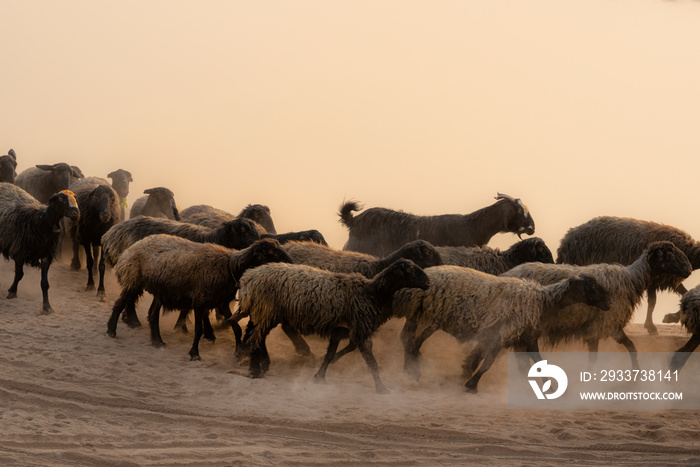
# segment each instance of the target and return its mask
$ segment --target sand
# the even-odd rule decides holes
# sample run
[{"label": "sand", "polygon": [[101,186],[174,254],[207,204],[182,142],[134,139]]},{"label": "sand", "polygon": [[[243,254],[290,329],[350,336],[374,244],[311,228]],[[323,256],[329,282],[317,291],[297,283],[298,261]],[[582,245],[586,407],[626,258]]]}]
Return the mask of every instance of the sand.
[{"label": "sand", "polygon": [[[93,292],[85,292],[86,271],[74,272],[63,262],[53,265],[50,272],[52,315],[42,315],[38,270],[28,268],[15,300],[0,299],[0,465],[326,465],[337,462],[346,465],[683,465],[700,463],[700,425],[697,411],[597,410],[513,410],[507,408],[506,359],[503,353],[481,381],[479,395],[464,394],[460,363],[468,347],[439,332],[423,345],[422,380],[416,383],[403,375],[399,320],[387,323],[375,336],[374,348],[389,395],[377,395],[369,372],[359,353],[352,354],[329,368],[326,385],[312,382],[326,345],[322,339],[308,337],[315,359],[298,358],[281,330],[274,330],[268,341],[272,364],[266,378],[255,380],[246,377],[247,367],[233,359],[234,342],[231,330],[216,327],[217,343],[201,342],[201,361],[189,361],[190,336],[172,331],[176,315],[170,312],[161,321],[162,336],[168,345],[160,350],[150,346],[148,328],[131,329],[119,322],[116,339],[106,336],[106,322],[119,289],[110,270],[107,274],[107,302],[99,302]],[[679,325],[660,325],[661,335],[649,338],[636,323],[628,331],[641,351],[672,351],[688,338]],[[5,291],[12,280],[12,263],[0,261],[0,287]],[[147,294],[136,309],[144,325],[150,298]],[[623,350],[612,341],[605,341],[600,350]]]}]

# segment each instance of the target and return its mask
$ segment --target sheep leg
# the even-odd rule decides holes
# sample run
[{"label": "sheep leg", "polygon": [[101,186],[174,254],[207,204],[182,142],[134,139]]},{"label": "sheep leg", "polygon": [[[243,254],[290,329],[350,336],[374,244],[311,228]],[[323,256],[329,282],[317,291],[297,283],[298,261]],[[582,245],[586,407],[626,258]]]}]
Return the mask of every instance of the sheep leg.
[{"label": "sheep leg", "polygon": [[462,366],[463,370],[463,376],[466,378],[470,378],[474,374],[484,357],[485,347],[480,340],[476,346],[466,358]]},{"label": "sheep leg", "polygon": [[166,344],[162,339],[159,328],[159,319],[160,315],[161,303],[158,297],[154,296],[151,304],[148,311],[148,320],[150,329],[151,339],[151,345],[157,348],[164,347]]},{"label": "sheep leg", "polygon": [[647,289],[648,305],[647,313],[644,325],[645,328],[650,335],[657,335],[658,331],[656,327],[653,323],[652,317],[653,313],[656,303],[656,291],[653,288]]},{"label": "sheep leg", "polygon": [[585,341],[587,345],[589,353],[588,364],[588,368],[587,366],[588,371],[593,371],[595,364],[597,360],[597,356],[599,344],[599,341],[596,337],[591,339],[586,339]]},{"label": "sheep leg", "polygon": [[71,270],[80,270],[81,266],[79,251],[80,245],[77,236],[77,223],[73,222],[70,233],[72,244],[73,256],[71,262]]},{"label": "sheep leg", "polygon": [[88,273],[88,279],[85,291],[90,291],[95,289],[93,274],[94,259],[90,249],[90,244],[82,244],[85,251],[86,257],[86,266]]},{"label": "sheep leg", "polygon": [[140,321],[136,313],[135,306],[135,301],[133,302],[128,302],[123,314],[122,315],[122,321],[126,323],[130,328],[139,328],[142,326]]},{"label": "sheep leg", "polygon": [[106,297],[104,283],[105,267],[104,250],[102,247],[100,250],[100,257],[98,266],[99,276],[99,282],[97,290],[97,296],[101,302],[106,302]]},{"label": "sheep leg", "polygon": [[48,275],[48,271],[50,266],[52,262],[52,258],[43,258],[41,261],[41,283],[42,297],[43,301],[42,310],[44,314],[48,314],[54,312],[49,302],[48,293],[49,288]]},{"label": "sheep leg", "polygon": [[612,336],[615,341],[622,345],[626,348],[630,355],[631,360],[633,369],[638,370],[640,369],[637,356],[637,350],[634,344],[630,338],[625,334],[624,330],[620,330]]},{"label": "sheep leg", "polygon": [[700,344],[700,333],[696,333],[691,336],[687,343],[676,351],[673,356],[671,360],[670,367],[671,370],[680,370],[684,365],[690,356],[696,349]]},{"label": "sheep leg", "polygon": [[382,382],[379,375],[379,367],[372,351],[372,342],[371,338],[368,338],[358,343],[359,349],[374,379],[376,392],[379,394],[385,394],[389,392]]},{"label": "sheep leg", "polygon": [[347,338],[349,333],[347,328],[336,327],[332,331],[327,351],[321,366],[314,376],[314,380],[317,382],[325,382],[325,376],[328,365],[332,362],[338,346],[341,339]]},{"label": "sheep leg", "polygon": [[493,364],[499,352],[502,347],[500,338],[495,338],[492,343],[487,344],[484,353],[484,358],[481,366],[477,372],[465,383],[466,392],[471,393],[477,393],[477,385],[483,375]]},{"label": "sheep leg", "polygon": [[284,321],[282,323],[282,328],[284,332],[294,345],[296,352],[300,355],[304,357],[309,357],[313,356],[309,346],[298,331],[291,326],[290,326],[288,322]]},{"label": "sheep leg", "polygon": [[[407,320],[401,334],[402,343],[404,344],[405,356],[404,369],[408,375],[417,380],[420,378],[421,374],[419,362],[420,358],[420,349],[422,345],[433,333],[437,331],[437,326],[432,324],[423,331],[420,336],[416,336],[417,327],[417,323],[411,323]],[[406,332],[404,335],[404,329]]]},{"label": "sheep leg", "polygon": [[[680,321],[680,310],[674,313],[669,313],[665,315],[663,319],[663,323],[676,323]],[[684,295],[687,291],[683,284],[679,284],[674,291],[680,295]]]},{"label": "sheep leg", "polygon": [[[249,377],[254,378],[262,378],[269,367],[269,356],[267,352],[265,340],[270,331],[277,324],[273,324],[269,329],[259,329],[249,321],[246,331],[247,337],[244,342],[250,341],[250,352],[249,373]],[[265,367],[264,371],[262,368],[263,364]]]},{"label": "sheep leg", "polygon": [[15,259],[15,273],[13,282],[11,286],[8,290],[8,294],[7,299],[17,298],[17,290],[19,281],[23,278],[24,274],[23,269],[23,264]]},{"label": "sheep leg", "polygon": [[180,310],[180,312],[176,323],[173,330],[182,332],[184,334],[188,334],[187,321],[187,316],[190,310]]},{"label": "sheep leg", "polygon": [[122,291],[121,295],[115,302],[108,324],[107,334],[111,337],[116,337],[116,329],[119,316],[125,309],[129,308],[133,309],[135,315],[135,303],[141,293],[137,292],[132,292]]},{"label": "sheep leg", "polygon": [[352,352],[357,349],[357,345],[353,342],[349,342],[344,348],[337,352],[336,353],[331,363],[335,363],[336,362],[345,355]]},{"label": "sheep leg", "polygon": [[197,360],[201,360],[199,353],[198,345],[203,333],[203,326],[204,316],[208,310],[201,308],[194,308],[194,315],[195,327],[193,344],[189,352],[192,361]]},{"label": "sheep leg", "polygon": [[120,296],[115,302],[108,324],[107,334],[111,337],[116,337],[116,326],[117,328],[119,314],[123,311],[126,305],[126,301],[124,297]]}]

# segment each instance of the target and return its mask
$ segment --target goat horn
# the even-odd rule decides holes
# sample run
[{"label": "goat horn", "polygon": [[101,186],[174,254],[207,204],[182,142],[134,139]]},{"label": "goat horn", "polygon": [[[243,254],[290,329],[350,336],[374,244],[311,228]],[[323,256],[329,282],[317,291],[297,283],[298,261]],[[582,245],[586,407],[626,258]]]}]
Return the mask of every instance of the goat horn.
[{"label": "goat horn", "polygon": [[504,199],[508,200],[512,202],[513,202],[517,201],[512,197],[506,194],[504,194],[497,192],[497,197],[494,198],[497,199]]}]

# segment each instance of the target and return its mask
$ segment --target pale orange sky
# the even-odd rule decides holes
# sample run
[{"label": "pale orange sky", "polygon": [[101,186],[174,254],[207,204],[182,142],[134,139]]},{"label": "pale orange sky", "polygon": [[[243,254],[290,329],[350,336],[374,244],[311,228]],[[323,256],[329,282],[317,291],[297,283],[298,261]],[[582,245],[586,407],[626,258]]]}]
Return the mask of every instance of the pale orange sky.
[{"label": "pale orange sky", "polygon": [[[119,167],[134,173],[131,201],[146,188],[163,185],[174,189],[180,208],[204,202],[236,213],[247,203],[268,204],[280,232],[317,227],[335,247],[342,248],[348,233],[337,221],[336,211],[343,199],[355,198],[368,206],[386,206],[421,214],[468,213],[492,203],[497,190],[521,198],[531,208],[537,231],[554,252],[567,229],[602,214],[635,217],[673,224],[700,238],[700,221],[695,214],[699,139],[700,87],[700,3],[695,1],[630,0],[518,1],[176,1],[0,1],[3,23],[0,131],[0,152],[16,149],[20,171],[35,164],[63,161],[80,166],[85,174],[102,176]],[[518,239],[512,235],[498,235],[491,245],[505,248]],[[693,275],[686,285],[696,285],[700,276]]]}]

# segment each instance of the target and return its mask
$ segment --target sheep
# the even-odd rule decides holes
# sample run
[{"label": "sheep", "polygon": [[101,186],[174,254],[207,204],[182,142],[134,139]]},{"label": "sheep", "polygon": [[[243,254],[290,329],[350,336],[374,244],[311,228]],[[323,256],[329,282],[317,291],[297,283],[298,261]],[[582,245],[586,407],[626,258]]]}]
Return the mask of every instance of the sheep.
[{"label": "sheep", "polygon": [[[557,263],[584,265],[599,263],[619,263],[625,265],[632,264],[653,241],[670,241],[687,256],[694,270],[700,268],[700,242],[695,241],[689,234],[677,228],[659,223],[628,218],[604,216],[595,218],[568,231],[562,240],[557,253]],[[652,317],[656,302],[656,294],[658,290],[670,289],[681,295],[688,291],[682,284],[654,281],[647,287],[648,308],[644,325],[649,334],[658,334],[657,329],[653,322]],[[663,322],[678,322],[679,313],[665,315]]]},{"label": "sheep", "polygon": [[682,369],[687,360],[700,344],[700,286],[697,286],[683,295],[681,299],[679,312],[681,324],[692,334],[687,343],[678,349],[674,354],[671,360],[670,368],[672,371]]},{"label": "sheep", "polygon": [[[380,258],[362,253],[338,250],[314,243],[304,242],[291,242],[284,245],[285,249],[296,264],[302,264],[333,272],[346,273],[359,273],[370,279],[397,260],[403,258],[411,260],[422,269],[443,264],[440,256],[431,244],[422,240],[417,240],[403,246],[395,252],[385,258]],[[307,356],[311,355],[311,351],[305,340],[283,322],[282,328],[294,345],[296,350],[300,355]],[[230,320],[237,323],[247,315],[247,309],[239,307]],[[355,346],[351,344],[337,353],[336,360],[353,350]],[[249,326],[246,330],[246,336],[253,330]],[[237,352],[238,357],[242,356],[241,352]]]},{"label": "sheep", "polygon": [[[73,244],[73,258],[71,264],[72,269],[80,269],[79,248],[82,244],[85,251],[88,276],[86,291],[95,290],[93,271],[94,260],[102,243],[102,236],[119,221],[121,214],[119,196],[113,188],[107,183],[96,184],[90,179],[84,179],[72,185],[77,201],[79,209],[82,214],[78,222],[72,224],[70,231]],[[100,285],[104,286],[104,268],[100,268]],[[104,287],[96,294],[103,302],[105,298]]]},{"label": "sheep", "polygon": [[294,232],[290,232],[282,234],[272,234],[266,233],[261,235],[261,238],[272,238],[283,244],[290,242],[313,242],[321,245],[328,246],[328,244],[322,234],[317,230],[313,229],[309,230]]},{"label": "sheep", "polygon": [[199,205],[191,206],[183,210],[181,214],[184,222],[192,223],[209,227],[217,227],[222,223],[237,218],[247,218],[256,222],[260,227],[260,234],[268,233],[273,235],[277,233],[272,219],[270,215],[270,210],[268,206],[257,204],[249,204],[236,216],[227,212],[208,205]]},{"label": "sheep", "polygon": [[401,211],[396,211],[384,208],[371,208],[354,217],[351,212],[362,209],[356,201],[343,202],[339,212],[340,222],[349,229],[349,238],[343,249],[381,256],[385,256],[408,242],[418,239],[423,239],[436,246],[483,246],[498,232],[511,232],[532,235],[535,230],[534,222],[529,211],[522,201],[498,192],[496,198],[498,202],[467,215],[457,215],[418,216]]},{"label": "sheep", "polygon": [[[612,308],[606,313],[600,313],[584,305],[576,305],[542,316],[540,323],[542,336],[546,342],[553,345],[565,340],[580,339],[587,344],[589,351],[589,363],[592,368],[596,359],[599,340],[611,337],[624,346],[630,354],[633,366],[636,370],[638,366],[635,345],[625,333],[624,328],[631,318],[635,307],[640,303],[643,292],[652,284],[663,282],[676,285],[691,274],[691,265],[685,254],[672,243],[667,241],[653,242],[631,265],[604,263],[585,266],[577,266],[566,264],[525,263],[506,272],[500,277],[515,277],[531,279],[547,285],[557,282],[577,274],[587,274],[593,276],[609,291],[613,298]],[[532,349],[537,349],[537,336],[531,336],[527,344]]]},{"label": "sheep", "polygon": [[134,202],[130,211],[130,218],[134,218],[140,215],[165,218],[180,221],[181,217],[174,199],[174,194],[170,189],[163,187],[157,187],[144,190],[145,196],[140,197]]},{"label": "sheep", "polygon": [[520,264],[533,261],[547,263],[555,263],[551,252],[542,239],[534,236],[516,243],[507,250],[502,252],[498,249],[494,249],[487,247],[456,247],[444,246],[435,247],[444,264],[471,268],[494,275],[499,275]]},{"label": "sheep", "polygon": [[7,155],[0,156],[0,182],[14,183],[17,175],[16,172],[17,161],[16,158],[16,154],[14,150],[10,149]]},{"label": "sheep", "polygon": [[112,172],[106,176],[112,180],[111,185],[118,195],[120,200],[120,220],[125,220],[126,218],[127,197],[129,193],[129,184],[134,181],[132,175],[130,172],[123,169],[119,169]]},{"label": "sheep", "polygon": [[278,261],[292,263],[291,259],[278,243],[272,239],[261,240],[241,251],[231,251],[219,245],[208,243],[198,243],[170,235],[160,234],[142,239],[125,251],[115,266],[115,273],[122,290],[120,296],[115,303],[108,324],[108,335],[116,338],[116,328],[119,314],[129,305],[133,306],[145,290],[154,296],[148,315],[152,345],[160,347],[165,345],[159,332],[159,314],[161,306],[168,310],[195,310],[195,328],[194,341],[189,353],[191,360],[200,360],[198,345],[202,332],[204,313],[214,307],[227,317],[231,316],[229,304],[235,297],[237,284],[246,270],[268,263]]},{"label": "sheep", "polygon": [[57,163],[52,165],[38,165],[24,170],[16,177],[15,184],[26,191],[42,204],[46,204],[52,195],[61,191],[68,189],[73,181],[84,177],[81,172],[65,163]]},{"label": "sheep", "polygon": [[410,260],[399,259],[371,280],[357,273],[350,274],[330,272],[304,265],[268,264],[248,271],[241,277],[239,306],[249,313],[253,328],[249,341],[251,352],[249,374],[252,378],[262,377],[269,364],[265,343],[266,336],[277,324],[284,323],[300,334],[317,334],[330,340],[327,352],[320,368],[314,377],[318,381],[324,381],[327,367],[332,360],[340,339],[347,338],[359,348],[372,374],[377,393],[388,392],[379,376],[378,366],[373,354],[371,336],[391,316],[383,310],[397,290],[409,287],[427,288],[429,284],[427,275]]},{"label": "sheep", "polygon": [[48,270],[55,256],[60,235],[60,221],[65,215],[75,221],[79,218],[79,211],[75,197],[70,191],[62,191],[50,197],[47,205],[43,205],[23,189],[13,184],[2,182],[0,186],[0,251],[6,259],[12,259],[15,263],[15,273],[14,280],[8,291],[8,299],[17,298],[17,287],[24,274],[23,269],[24,264],[41,268],[41,285],[43,301],[42,310],[46,315],[53,311],[48,298]]},{"label": "sheep", "polygon": [[[115,265],[124,251],[140,239],[157,234],[167,234],[185,238],[192,241],[202,243],[215,243],[228,248],[241,249],[248,247],[260,238],[253,221],[246,219],[235,219],[226,223],[215,229],[211,229],[201,226],[155,217],[137,216],[114,226],[102,236],[102,253],[99,264],[100,280],[97,293],[103,296],[105,292],[103,280],[104,276],[105,264]],[[124,317],[125,321],[132,327],[139,327],[140,323],[133,309],[128,307]]]},{"label": "sheep", "polygon": [[441,257],[431,244],[422,240],[417,240],[403,246],[389,256],[382,258],[362,253],[340,250],[310,242],[288,242],[284,247],[297,264],[304,264],[333,272],[341,272],[348,273],[357,272],[368,278],[373,277],[398,259],[403,258],[410,259],[420,267],[425,268],[443,264]]},{"label": "sheep", "polygon": [[547,312],[570,304],[583,302],[604,310],[608,309],[611,301],[610,296],[593,277],[583,275],[571,277],[552,285],[543,286],[533,281],[509,277],[499,277],[469,268],[448,265],[430,268],[426,270],[431,286],[425,291],[405,290],[397,293],[392,303],[393,315],[407,318],[401,333],[401,339],[405,352],[405,370],[417,379],[420,375],[418,360],[422,343],[437,330],[443,330],[461,341],[480,340],[485,357],[479,372],[466,374],[467,366],[465,361],[465,376],[472,376],[466,384],[467,392],[477,393],[477,385],[482,375],[489,369],[500,349],[515,345],[527,334],[538,327],[539,320]]}]

